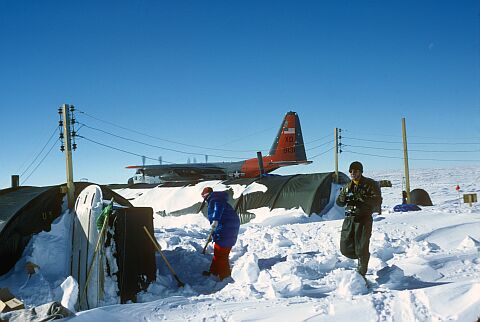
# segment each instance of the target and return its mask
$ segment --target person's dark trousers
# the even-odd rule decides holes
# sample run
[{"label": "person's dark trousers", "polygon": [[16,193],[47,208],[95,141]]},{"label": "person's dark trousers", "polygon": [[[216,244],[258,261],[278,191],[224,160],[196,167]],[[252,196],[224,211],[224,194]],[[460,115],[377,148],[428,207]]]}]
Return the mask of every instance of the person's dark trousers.
[{"label": "person's dark trousers", "polygon": [[357,270],[361,275],[365,276],[368,268],[368,264],[370,256],[369,249],[369,245],[372,229],[373,219],[369,214],[368,216],[346,216],[343,222],[340,241],[340,249],[342,254],[347,257],[353,259],[358,259],[358,266]]},{"label": "person's dark trousers", "polygon": [[231,250],[231,247],[227,247],[229,248],[219,246],[217,243],[214,243],[214,254],[210,268],[210,273],[214,275],[218,275],[221,280],[231,275],[229,260],[229,254]]}]

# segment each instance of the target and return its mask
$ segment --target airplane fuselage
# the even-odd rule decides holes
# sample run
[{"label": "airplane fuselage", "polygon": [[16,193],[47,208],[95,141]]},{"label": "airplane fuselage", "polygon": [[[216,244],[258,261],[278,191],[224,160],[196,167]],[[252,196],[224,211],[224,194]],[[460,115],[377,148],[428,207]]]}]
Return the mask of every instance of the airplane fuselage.
[{"label": "airplane fuselage", "polygon": [[[191,181],[212,180],[224,180],[230,178],[253,178],[261,176],[261,166],[258,158],[252,158],[244,161],[230,162],[198,163],[158,165],[130,166],[126,168],[137,169],[135,176],[129,180],[129,183],[145,182],[148,183],[159,183],[173,181],[187,182]],[[289,112],[285,115],[277,135],[267,156],[262,157],[263,173],[269,173],[281,167],[285,166],[311,163],[311,161],[307,161],[299,119],[297,113],[293,112]]]},{"label": "airplane fuselage", "polygon": [[[258,177],[260,174],[258,163],[258,159],[256,158],[244,161],[232,162],[196,163],[159,166],[145,166],[137,170],[132,183],[159,183],[173,181],[188,181],[211,180],[225,180],[231,178],[251,178]],[[279,168],[279,166],[275,166],[271,164],[264,164],[264,173],[269,173]]]}]

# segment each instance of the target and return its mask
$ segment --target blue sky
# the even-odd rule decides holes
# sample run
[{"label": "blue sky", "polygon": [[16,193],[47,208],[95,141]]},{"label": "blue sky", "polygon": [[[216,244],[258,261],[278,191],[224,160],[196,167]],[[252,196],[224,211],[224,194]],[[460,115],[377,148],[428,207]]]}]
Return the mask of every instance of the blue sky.
[{"label": "blue sky", "polygon": [[[340,157],[340,170],[345,171],[352,160],[361,160],[367,170],[402,168],[401,124],[401,118],[406,117],[409,146],[410,168],[480,165],[480,1],[95,1],[4,1],[0,3],[0,134],[0,188],[9,187],[11,174],[23,174],[20,181],[27,185],[57,184],[65,181],[65,162],[58,143],[49,140],[58,123],[57,108],[64,103],[76,105],[77,120],[85,124],[78,134],[97,142],[154,159],[159,157],[168,162],[204,161],[203,154],[210,154],[209,161],[233,161],[256,156],[255,151],[268,152],[284,114],[291,110],[299,113],[308,157],[314,157],[311,166],[286,167],[281,173],[333,171],[332,139],[335,126],[342,129],[344,150]],[[83,139],[77,139],[78,149],[74,153],[74,177],[101,183],[123,183],[133,174],[124,166],[141,163],[140,157],[108,148]],[[184,152],[180,153],[132,143],[92,129],[101,129],[117,135]],[[120,128],[146,133],[156,139]],[[187,145],[226,150],[211,150]]]}]

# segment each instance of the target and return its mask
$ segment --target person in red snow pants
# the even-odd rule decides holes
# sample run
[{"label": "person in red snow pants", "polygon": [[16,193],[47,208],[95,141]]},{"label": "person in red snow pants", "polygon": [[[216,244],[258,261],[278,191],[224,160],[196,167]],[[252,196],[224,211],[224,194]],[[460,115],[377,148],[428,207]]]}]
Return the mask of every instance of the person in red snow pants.
[{"label": "person in red snow pants", "polygon": [[212,275],[216,275],[222,280],[230,276],[231,272],[229,262],[229,254],[237,239],[240,224],[240,220],[237,214],[233,208],[228,202],[228,194],[224,191],[215,191],[210,187],[205,187],[201,194],[204,199],[208,204],[208,219],[211,225],[212,235],[212,239],[214,243],[214,254],[209,271],[204,271],[202,274],[206,276]]},{"label": "person in red snow pants", "polygon": [[231,272],[229,260],[229,254],[232,247],[221,247],[218,243],[214,243],[214,254],[210,268],[210,272],[211,274],[219,276],[220,280],[230,276]]}]

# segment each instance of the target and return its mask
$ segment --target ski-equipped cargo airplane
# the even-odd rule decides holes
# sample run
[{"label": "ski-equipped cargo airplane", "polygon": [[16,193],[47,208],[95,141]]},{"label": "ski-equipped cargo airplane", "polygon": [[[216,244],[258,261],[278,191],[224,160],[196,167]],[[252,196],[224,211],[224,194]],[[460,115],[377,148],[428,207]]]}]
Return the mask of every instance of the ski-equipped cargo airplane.
[{"label": "ski-equipped cargo airplane", "polygon": [[[229,178],[252,178],[259,177],[261,172],[258,158],[252,158],[247,160],[234,162],[192,163],[184,164],[153,165],[133,166],[128,166],[129,169],[137,169],[135,176],[128,180],[128,184],[138,183],[191,182],[209,180],[225,180]],[[290,111],[284,117],[277,135],[269,152],[269,155],[262,157],[264,173],[269,173],[281,167],[286,166],[304,164],[308,164],[313,161],[307,161],[300,123],[297,113]]]}]

